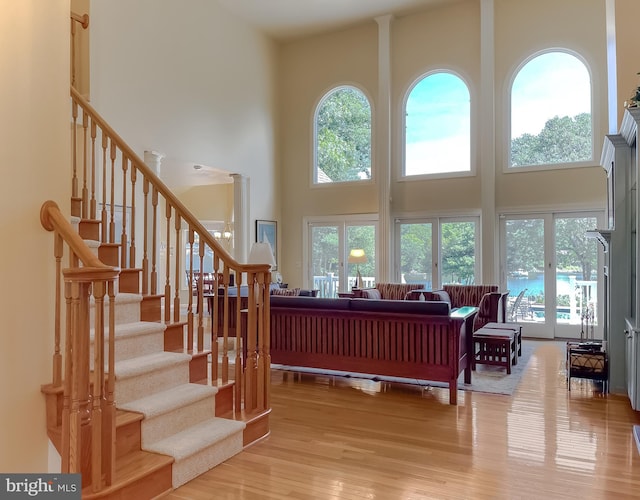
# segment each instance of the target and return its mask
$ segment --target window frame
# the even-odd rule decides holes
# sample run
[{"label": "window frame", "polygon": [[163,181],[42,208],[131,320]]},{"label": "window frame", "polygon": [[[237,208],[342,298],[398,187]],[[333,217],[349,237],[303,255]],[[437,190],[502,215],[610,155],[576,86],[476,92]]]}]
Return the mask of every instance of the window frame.
[{"label": "window frame", "polygon": [[[448,67],[441,67],[422,73],[411,82],[404,93],[399,111],[400,115],[399,120],[400,125],[399,130],[399,152],[400,156],[398,181],[402,182],[430,179],[469,177],[476,175],[477,153],[477,127],[473,125],[476,123],[475,102],[473,88],[470,84],[470,79],[460,71],[456,69]],[[458,78],[465,86],[469,94],[469,171],[426,173],[411,175],[406,175],[406,127],[407,105],[409,97],[417,85],[425,79],[431,76],[443,73],[449,74]]]},{"label": "window frame", "polygon": [[[349,82],[332,86],[325,90],[315,104],[313,108],[311,130],[311,166],[312,170],[310,178],[310,188],[326,188],[330,186],[352,186],[355,184],[369,184],[375,181],[375,153],[374,149],[375,139],[374,106],[370,95],[363,87],[356,83]],[[342,89],[353,89],[359,91],[366,99],[369,105],[370,113],[370,128],[371,132],[370,143],[370,165],[371,177],[367,179],[352,180],[344,181],[318,182],[318,132],[317,121],[319,112],[322,105],[331,94]]]},{"label": "window frame", "polygon": [[[578,52],[565,47],[550,47],[535,52],[526,57],[510,72],[505,94],[504,134],[502,134],[504,143],[503,145],[504,159],[502,171],[509,174],[523,172],[530,172],[599,166],[596,156],[596,124],[597,124],[593,72],[586,58]],[[589,78],[591,109],[591,159],[575,162],[550,163],[537,165],[517,166],[511,166],[512,118],[513,85],[517,76],[525,66],[538,57],[550,53],[563,53],[574,57],[583,64],[588,74]]]},{"label": "window frame", "polygon": [[467,212],[458,214],[436,214],[420,216],[399,216],[394,218],[394,247],[393,270],[394,280],[400,284],[402,277],[400,261],[401,255],[401,234],[400,227],[404,224],[419,224],[430,223],[432,227],[432,290],[441,289],[443,285],[442,272],[442,227],[443,223],[471,222],[475,223],[474,268],[474,279],[476,283],[482,283],[482,219],[480,213]]},{"label": "window frame", "polygon": [[342,291],[347,291],[346,284],[348,280],[348,265],[347,260],[349,252],[347,245],[347,232],[350,227],[361,226],[373,226],[375,234],[375,278],[379,279],[380,247],[380,238],[379,215],[375,213],[368,213],[364,214],[348,214],[324,216],[303,216],[303,239],[302,243],[303,257],[302,265],[304,270],[302,278],[304,288],[313,288],[312,241],[312,233],[314,228],[321,227],[336,227],[338,232],[339,272],[339,279],[343,287]]}]

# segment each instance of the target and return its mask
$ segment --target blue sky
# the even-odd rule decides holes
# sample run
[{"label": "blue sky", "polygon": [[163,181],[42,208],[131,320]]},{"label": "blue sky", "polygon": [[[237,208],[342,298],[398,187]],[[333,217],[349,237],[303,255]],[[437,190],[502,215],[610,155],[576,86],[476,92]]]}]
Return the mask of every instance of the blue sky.
[{"label": "blue sky", "polygon": [[[464,82],[454,74],[441,72],[430,75],[422,80],[413,88],[407,102],[406,131],[406,171],[407,175],[436,172],[450,172],[468,170],[470,161],[469,138],[470,131],[469,110],[469,92]],[[586,67],[576,56],[562,52],[552,52],[540,55],[529,61],[519,72],[513,83],[511,105],[512,138],[518,137],[524,133],[536,135],[542,130],[546,121],[556,116],[572,116],[591,111],[591,99],[590,78]]]}]

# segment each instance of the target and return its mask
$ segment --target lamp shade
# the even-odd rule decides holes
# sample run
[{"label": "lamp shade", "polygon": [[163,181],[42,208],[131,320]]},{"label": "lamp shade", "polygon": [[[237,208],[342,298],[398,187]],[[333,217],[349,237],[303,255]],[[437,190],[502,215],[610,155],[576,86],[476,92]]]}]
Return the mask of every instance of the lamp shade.
[{"label": "lamp shade", "polygon": [[363,249],[352,249],[348,257],[348,263],[351,264],[356,264],[365,263],[367,262],[367,258]]},{"label": "lamp shade", "polygon": [[249,253],[248,262],[250,264],[268,264],[272,267],[276,265],[275,259],[273,253],[271,246],[268,242],[256,242],[253,243]]}]

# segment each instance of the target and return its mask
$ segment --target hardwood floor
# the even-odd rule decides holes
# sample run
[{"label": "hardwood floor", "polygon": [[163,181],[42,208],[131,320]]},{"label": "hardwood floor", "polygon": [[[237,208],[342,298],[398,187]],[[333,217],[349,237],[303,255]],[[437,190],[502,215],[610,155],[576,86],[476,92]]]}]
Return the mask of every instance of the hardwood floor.
[{"label": "hardwood floor", "polygon": [[506,499],[609,499],[640,498],[640,458],[632,436],[632,425],[640,422],[640,414],[632,411],[627,397],[602,395],[592,381],[573,379],[571,392],[567,392],[564,371],[564,351],[555,344],[541,341],[514,396],[460,392],[458,406],[449,406],[447,390],[411,386],[273,371],[271,436],[168,495],[167,499]]}]

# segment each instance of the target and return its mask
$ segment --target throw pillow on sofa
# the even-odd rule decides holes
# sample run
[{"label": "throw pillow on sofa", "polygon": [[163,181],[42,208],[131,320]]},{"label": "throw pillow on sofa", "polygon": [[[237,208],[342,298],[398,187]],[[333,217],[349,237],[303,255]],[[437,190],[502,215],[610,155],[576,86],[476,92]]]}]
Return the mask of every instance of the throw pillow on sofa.
[{"label": "throw pillow on sofa", "polygon": [[381,294],[379,290],[375,288],[369,288],[367,289],[361,289],[359,295],[360,298],[373,299],[381,300]]},{"label": "throw pillow on sofa", "polygon": [[290,288],[292,289],[284,288],[274,288],[276,289],[271,289],[271,295],[288,296],[298,296],[300,293],[300,288]]}]

